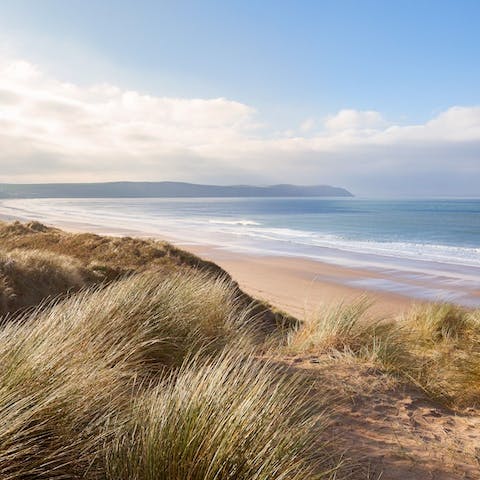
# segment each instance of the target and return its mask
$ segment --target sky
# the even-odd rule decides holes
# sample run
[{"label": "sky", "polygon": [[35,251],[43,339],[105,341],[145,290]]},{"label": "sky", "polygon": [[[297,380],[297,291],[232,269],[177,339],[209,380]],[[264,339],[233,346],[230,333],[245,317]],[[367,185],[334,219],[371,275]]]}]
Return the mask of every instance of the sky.
[{"label": "sky", "polygon": [[171,180],[221,184],[330,184],[344,187],[361,196],[480,196],[480,0],[317,0],[169,1],[155,0],[0,0],[0,181],[17,183],[136,180]]}]

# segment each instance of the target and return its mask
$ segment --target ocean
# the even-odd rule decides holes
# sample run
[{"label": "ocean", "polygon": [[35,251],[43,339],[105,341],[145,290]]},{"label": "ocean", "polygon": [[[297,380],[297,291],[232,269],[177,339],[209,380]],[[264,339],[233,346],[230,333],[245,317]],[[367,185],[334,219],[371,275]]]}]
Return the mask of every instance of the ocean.
[{"label": "ocean", "polygon": [[0,200],[0,214],[54,223],[67,221],[105,227],[128,229],[152,235],[164,235],[179,239],[183,244],[194,243],[212,244],[227,250],[255,254],[304,257],[338,265],[390,272],[389,279],[381,282],[371,278],[359,278],[355,286],[362,288],[391,291],[421,298],[452,301],[477,306],[478,301],[469,294],[480,289],[480,199],[417,199],[387,200],[356,198],[251,198],[103,199],[54,199]]}]

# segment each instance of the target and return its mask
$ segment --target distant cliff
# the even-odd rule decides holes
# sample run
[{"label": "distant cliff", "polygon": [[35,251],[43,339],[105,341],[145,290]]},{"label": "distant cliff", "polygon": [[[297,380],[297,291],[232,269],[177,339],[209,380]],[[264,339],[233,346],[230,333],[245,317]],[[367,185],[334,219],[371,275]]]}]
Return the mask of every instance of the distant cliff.
[{"label": "distant cliff", "polygon": [[107,183],[61,183],[39,184],[0,184],[0,198],[64,198],[139,197],[276,197],[312,197],[319,196],[352,197],[351,193],[343,188],[325,185],[303,186],[284,184],[265,186],[234,185],[228,186],[205,185],[180,182],[109,182]]}]

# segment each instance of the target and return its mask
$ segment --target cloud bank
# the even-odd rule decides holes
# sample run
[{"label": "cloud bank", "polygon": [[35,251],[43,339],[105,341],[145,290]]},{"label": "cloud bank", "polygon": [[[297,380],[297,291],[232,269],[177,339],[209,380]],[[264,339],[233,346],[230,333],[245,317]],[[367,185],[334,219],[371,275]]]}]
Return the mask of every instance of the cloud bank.
[{"label": "cloud bank", "polygon": [[328,183],[344,186],[360,193],[373,194],[480,195],[480,106],[453,106],[419,125],[399,125],[388,121],[377,111],[342,110],[325,118],[309,118],[287,132],[270,134],[260,120],[258,111],[251,106],[224,98],[205,99],[165,98],[122,89],[110,84],[87,86],[64,82],[50,76],[28,62],[15,60],[0,62],[0,164],[3,182],[145,180],[179,180],[218,183]]}]

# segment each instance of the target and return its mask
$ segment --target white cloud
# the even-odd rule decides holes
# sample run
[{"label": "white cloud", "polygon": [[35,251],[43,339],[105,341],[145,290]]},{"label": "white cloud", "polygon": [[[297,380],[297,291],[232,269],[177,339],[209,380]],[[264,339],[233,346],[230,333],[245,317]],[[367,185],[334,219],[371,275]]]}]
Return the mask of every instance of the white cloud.
[{"label": "white cloud", "polygon": [[311,118],[307,118],[301,123],[300,127],[300,131],[304,132],[308,132],[312,130],[315,127],[316,123],[315,119]]},{"label": "white cloud", "polygon": [[[468,188],[473,192],[480,183],[480,107],[454,106],[423,124],[397,125],[387,122],[378,111],[342,110],[326,119],[323,126],[312,118],[306,119],[297,130],[267,136],[259,123],[256,110],[250,106],[224,98],[204,99],[164,98],[121,89],[114,85],[97,85],[86,87],[61,81],[46,74],[37,67],[23,60],[0,63],[0,163],[4,181],[147,180],[178,179],[194,181],[266,183],[270,182],[333,183],[366,191],[380,191],[379,184],[387,191],[405,192],[429,178],[433,190],[442,184],[439,179],[456,182],[452,192]],[[382,182],[372,180],[381,176]]]},{"label": "white cloud", "polygon": [[387,123],[379,112],[375,111],[361,111],[350,109],[343,109],[334,115],[328,117],[325,123],[326,128],[330,130],[350,130],[373,129],[381,128],[387,126]]}]

